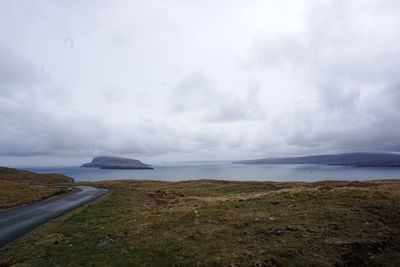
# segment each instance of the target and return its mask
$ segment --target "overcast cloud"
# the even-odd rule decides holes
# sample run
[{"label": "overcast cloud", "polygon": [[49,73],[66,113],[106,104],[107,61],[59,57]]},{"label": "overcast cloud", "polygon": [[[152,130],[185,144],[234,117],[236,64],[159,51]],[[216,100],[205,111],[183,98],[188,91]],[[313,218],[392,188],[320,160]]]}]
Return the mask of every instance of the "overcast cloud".
[{"label": "overcast cloud", "polygon": [[151,1],[0,1],[0,159],[4,162],[50,161],[56,159],[81,159],[102,154],[135,157],[149,162],[214,159],[242,159],[259,157],[357,151],[400,151],[400,45],[400,5],[398,0],[334,0],[176,1],[161,0]]}]

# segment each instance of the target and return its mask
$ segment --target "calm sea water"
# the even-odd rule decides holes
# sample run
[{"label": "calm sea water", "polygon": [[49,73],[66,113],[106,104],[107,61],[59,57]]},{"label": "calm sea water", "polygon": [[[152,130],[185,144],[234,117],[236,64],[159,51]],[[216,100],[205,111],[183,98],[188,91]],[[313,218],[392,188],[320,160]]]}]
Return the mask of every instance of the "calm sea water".
[{"label": "calm sea water", "polygon": [[177,181],[199,179],[212,179],[246,181],[308,181],[331,180],[357,180],[380,179],[400,179],[400,168],[365,168],[334,166],[314,165],[246,165],[226,163],[191,163],[189,164],[171,164],[155,165],[155,170],[106,170],[94,168],[69,167],[51,168],[47,167],[35,168],[26,168],[24,169],[42,173],[61,173],[74,178],[77,181],[93,181],[117,179],[160,180],[167,181]]}]

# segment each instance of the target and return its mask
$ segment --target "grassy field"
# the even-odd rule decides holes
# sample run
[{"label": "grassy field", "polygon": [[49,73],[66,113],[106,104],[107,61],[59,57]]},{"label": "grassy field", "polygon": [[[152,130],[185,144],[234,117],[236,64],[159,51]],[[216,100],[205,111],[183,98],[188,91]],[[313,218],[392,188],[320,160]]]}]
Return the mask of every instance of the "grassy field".
[{"label": "grassy field", "polygon": [[73,179],[60,174],[38,174],[30,172],[8,168],[0,167],[0,210],[3,210],[19,206],[44,199],[53,196],[67,192],[66,188],[56,187],[53,185],[63,183],[69,183],[73,182]]},{"label": "grassy field", "polygon": [[30,203],[44,199],[67,192],[67,189],[63,188],[58,188],[49,186],[37,185],[31,185],[26,183],[7,181],[0,181],[0,211]]},{"label": "grassy field", "polygon": [[235,182],[202,180],[176,183],[149,181],[118,181],[95,183],[97,185],[113,189],[113,193],[99,202],[60,218],[34,233],[21,242],[15,243],[2,250],[0,255],[3,266],[232,266],[400,266],[400,181],[368,182],[274,183],[270,182]]},{"label": "grassy field", "polygon": [[6,181],[21,182],[31,184],[38,184],[42,185],[49,184],[47,185],[61,184],[70,183],[75,181],[71,178],[61,174],[41,174],[12,168],[0,167],[0,181]]}]

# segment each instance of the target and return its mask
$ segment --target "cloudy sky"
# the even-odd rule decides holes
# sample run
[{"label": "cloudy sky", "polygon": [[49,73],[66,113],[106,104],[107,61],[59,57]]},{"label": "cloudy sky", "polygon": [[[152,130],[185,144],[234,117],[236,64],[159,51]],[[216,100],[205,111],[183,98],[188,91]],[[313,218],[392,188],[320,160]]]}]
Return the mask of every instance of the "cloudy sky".
[{"label": "cloudy sky", "polygon": [[166,161],[245,159],[261,157],[359,151],[400,151],[400,2],[396,0],[260,0],[245,1],[230,0],[74,1],[60,0],[56,1],[0,0],[0,163],[12,165],[74,163],[98,155],[130,156],[152,163]]}]

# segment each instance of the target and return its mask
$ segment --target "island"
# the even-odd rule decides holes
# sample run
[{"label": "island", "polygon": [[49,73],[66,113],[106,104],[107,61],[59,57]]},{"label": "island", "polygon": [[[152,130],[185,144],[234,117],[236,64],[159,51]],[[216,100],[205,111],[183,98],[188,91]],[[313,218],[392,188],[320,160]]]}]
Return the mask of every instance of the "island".
[{"label": "island", "polygon": [[269,158],[249,160],[240,161],[232,162],[239,164],[310,164],[333,165],[343,166],[366,167],[400,167],[400,154],[390,153],[345,153],[343,154],[335,154],[319,155],[296,157],[274,158]]},{"label": "island", "polygon": [[93,159],[90,163],[86,163],[80,166],[83,167],[93,167],[103,169],[154,169],[151,165],[145,164],[140,161],[140,160],[135,159],[116,157],[104,156],[94,157]]}]

